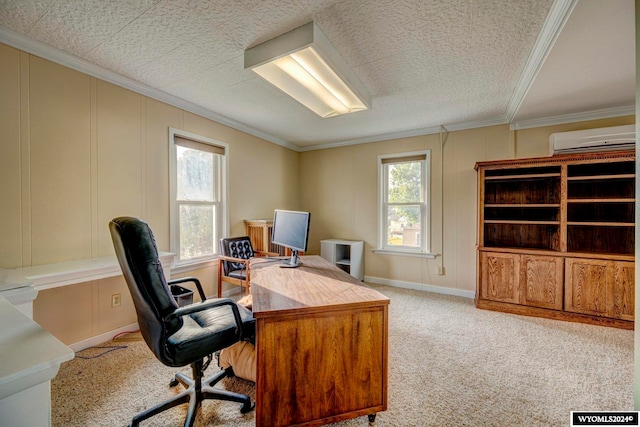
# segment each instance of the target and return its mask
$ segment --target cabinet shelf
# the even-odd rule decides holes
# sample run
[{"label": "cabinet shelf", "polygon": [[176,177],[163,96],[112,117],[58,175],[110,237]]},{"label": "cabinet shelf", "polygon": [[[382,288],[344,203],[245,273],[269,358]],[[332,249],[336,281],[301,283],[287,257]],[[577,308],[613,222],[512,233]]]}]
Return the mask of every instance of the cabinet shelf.
[{"label": "cabinet shelf", "polygon": [[512,175],[492,176],[488,176],[484,179],[488,181],[501,180],[507,180],[511,181],[516,180],[528,180],[535,179],[540,178],[538,179],[553,177],[561,177],[560,173],[543,173],[539,174],[516,174]]},{"label": "cabinet shelf", "polygon": [[610,227],[634,227],[636,223],[620,222],[591,222],[583,221],[585,222],[577,221],[568,221],[567,224],[569,226],[580,226],[605,227],[609,226]]},{"label": "cabinet shelf", "polygon": [[616,174],[614,175],[603,175],[581,176],[568,176],[567,179],[569,181],[589,181],[596,180],[619,179],[635,179],[635,174]]},{"label": "cabinet shelf", "polygon": [[492,204],[485,204],[484,206],[487,208],[559,208],[561,204],[554,203],[550,204],[536,203],[494,203]]},{"label": "cabinet shelf", "polygon": [[485,224],[522,224],[527,225],[525,224],[536,225],[558,225],[561,223],[558,221],[546,221],[526,220],[484,220]]},{"label": "cabinet shelf", "polygon": [[569,198],[566,203],[635,203],[635,198],[595,198],[575,199]]}]

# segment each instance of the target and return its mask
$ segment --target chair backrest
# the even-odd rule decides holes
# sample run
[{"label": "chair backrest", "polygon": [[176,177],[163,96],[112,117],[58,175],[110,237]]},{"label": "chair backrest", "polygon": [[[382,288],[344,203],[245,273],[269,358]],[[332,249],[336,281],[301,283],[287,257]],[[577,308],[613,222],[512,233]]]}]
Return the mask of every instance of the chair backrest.
[{"label": "chair backrest", "polygon": [[[249,259],[255,256],[254,250],[253,250],[250,238],[247,236],[241,236],[243,237],[225,238],[220,239],[220,246],[221,254],[226,256],[243,259]],[[224,274],[228,275],[230,271],[237,270],[244,268],[244,264],[225,261],[223,261]]]},{"label": "chair backrest", "polygon": [[176,310],[178,306],[166,281],[159,258],[154,236],[147,223],[137,218],[127,217],[119,217],[113,219],[109,224],[116,255],[132,297],[136,311],[141,334],[149,347],[157,358],[164,363],[170,363],[171,357],[166,352],[166,339],[182,327],[183,323],[180,318],[164,322],[166,316]]}]

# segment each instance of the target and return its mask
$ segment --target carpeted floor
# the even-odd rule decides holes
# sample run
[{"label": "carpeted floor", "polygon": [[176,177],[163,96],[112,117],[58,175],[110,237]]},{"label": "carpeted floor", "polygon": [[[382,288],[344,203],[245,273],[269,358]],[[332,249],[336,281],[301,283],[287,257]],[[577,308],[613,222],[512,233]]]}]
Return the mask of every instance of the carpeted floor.
[{"label": "carpeted floor", "polygon": [[[374,285],[372,286],[390,297],[388,410],[377,415],[376,426],[569,426],[570,410],[633,410],[633,331],[504,314],[476,309],[470,299]],[[52,384],[52,426],[126,426],[134,414],[167,398],[183,387],[169,388],[168,383],[176,371],[158,362],[137,335],[128,335],[78,353],[74,360],[64,363]],[[239,404],[207,400],[203,405],[195,426],[254,426],[254,412],[240,415]],[[186,404],[144,421],[143,426],[182,426],[186,411]],[[255,396],[253,383],[237,378],[223,380],[225,388]],[[358,418],[334,424],[338,426],[367,426],[367,417]],[[214,360],[206,373],[211,374],[217,367]],[[191,373],[188,366],[181,371]]]}]

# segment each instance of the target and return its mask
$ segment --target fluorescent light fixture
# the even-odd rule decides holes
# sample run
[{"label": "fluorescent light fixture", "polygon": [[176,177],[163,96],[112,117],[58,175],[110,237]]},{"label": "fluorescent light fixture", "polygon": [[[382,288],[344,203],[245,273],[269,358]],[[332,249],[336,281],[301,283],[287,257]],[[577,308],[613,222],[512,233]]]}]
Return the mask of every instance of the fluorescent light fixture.
[{"label": "fluorescent light fixture", "polygon": [[364,110],[371,107],[371,101],[369,93],[315,24],[311,22],[300,27],[245,51],[244,58],[244,69],[251,69],[263,78],[323,118]]}]

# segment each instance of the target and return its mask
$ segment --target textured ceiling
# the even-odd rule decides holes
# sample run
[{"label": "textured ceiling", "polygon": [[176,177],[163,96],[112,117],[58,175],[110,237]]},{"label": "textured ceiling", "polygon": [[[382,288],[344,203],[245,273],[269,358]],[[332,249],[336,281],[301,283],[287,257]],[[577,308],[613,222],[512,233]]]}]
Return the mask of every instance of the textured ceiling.
[{"label": "textured ceiling", "polygon": [[[54,47],[74,57],[66,62],[97,65],[94,69],[111,71],[115,81],[135,82],[158,97],[184,101],[182,106],[278,143],[303,149],[379,139],[383,135],[416,134],[441,125],[449,128],[511,122],[519,106],[527,104],[521,98],[530,86],[558,31],[574,7],[576,0],[329,0],[83,0],[0,0],[0,43],[21,34]],[[243,50],[309,22],[314,20],[372,95],[372,108],[366,111],[325,119],[320,118],[243,67]],[[633,6],[633,0],[606,2],[611,10],[622,4]],[[534,109],[525,118],[546,114]]]}]

